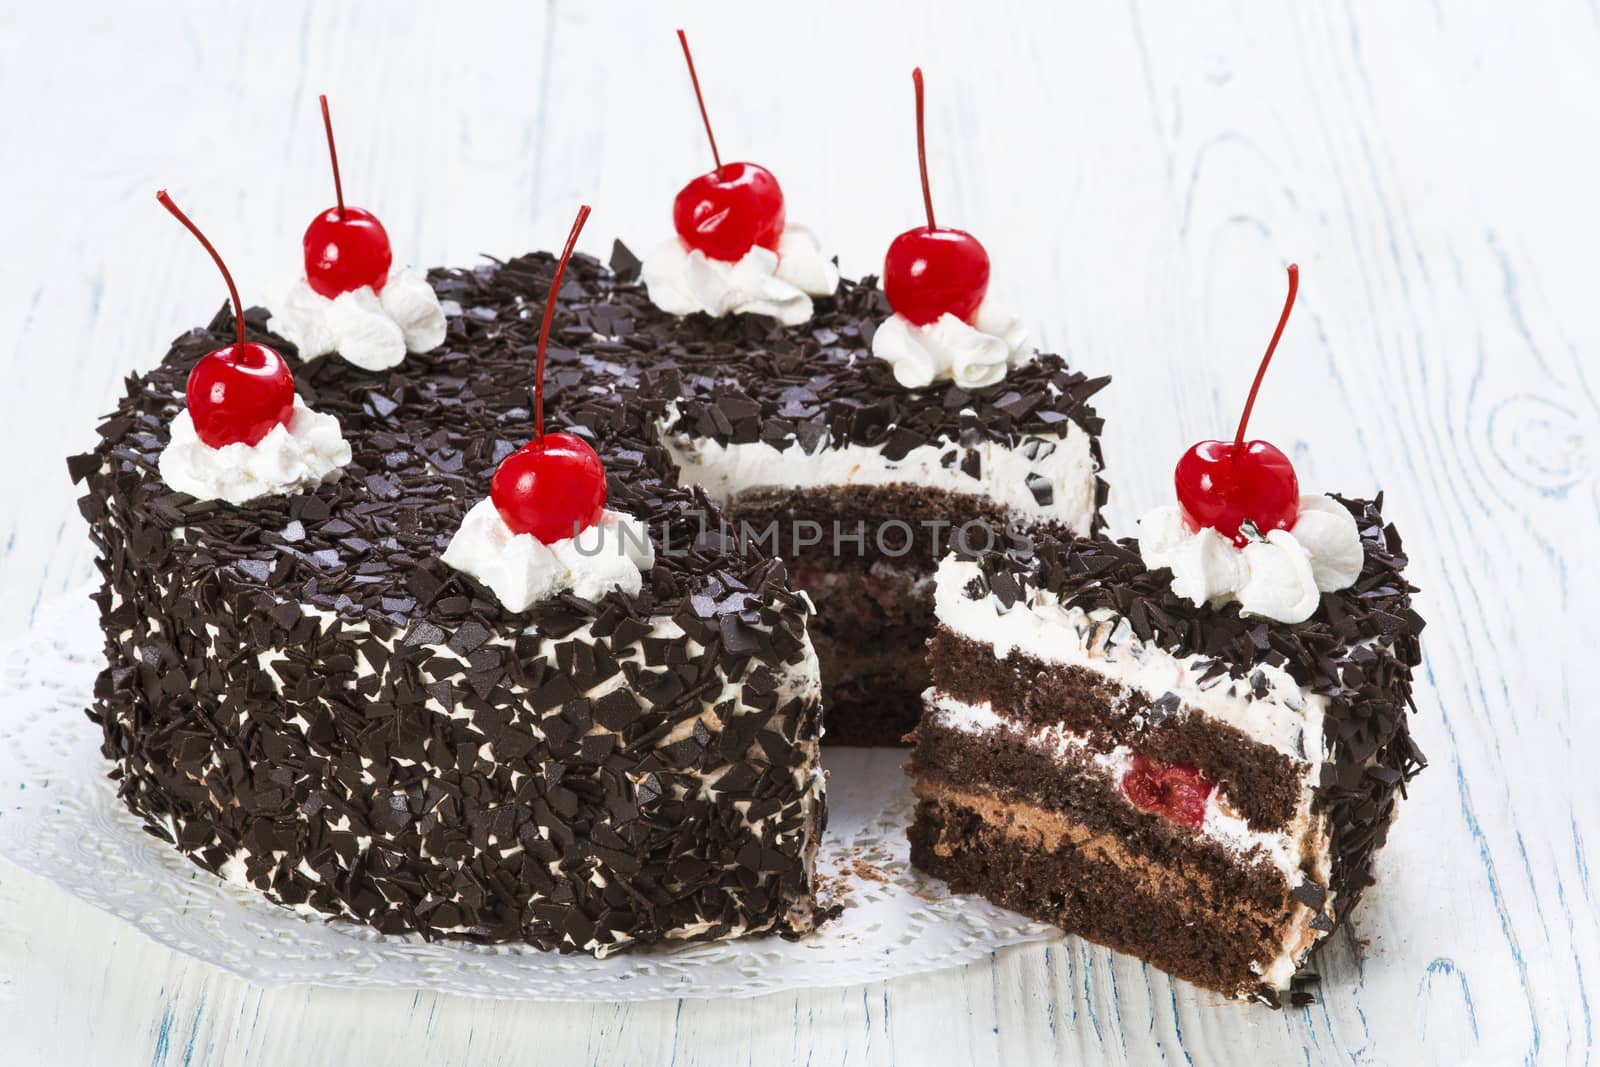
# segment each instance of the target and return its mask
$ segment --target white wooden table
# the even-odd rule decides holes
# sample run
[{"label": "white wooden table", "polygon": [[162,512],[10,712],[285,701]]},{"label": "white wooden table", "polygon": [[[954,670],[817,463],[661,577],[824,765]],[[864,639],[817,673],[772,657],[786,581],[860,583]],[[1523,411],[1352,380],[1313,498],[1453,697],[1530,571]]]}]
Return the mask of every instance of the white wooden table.
[{"label": "white wooden table", "polygon": [[781,176],[792,219],[813,225],[852,274],[875,272],[889,237],[919,220],[908,70],[927,69],[934,192],[941,220],[980,234],[996,263],[993,291],[1026,316],[1045,345],[1117,380],[1102,399],[1115,526],[1169,495],[1172,462],[1193,439],[1229,433],[1281,298],[1284,263],[1302,264],[1302,296],[1253,426],[1291,452],[1306,486],[1355,494],[1387,489],[1429,620],[1415,729],[1433,765],[1416,783],[1358,923],[1364,950],[1343,939],[1329,952],[1320,1004],[1282,1013],[1224,1003],[1078,940],[1018,949],[951,973],[747,1001],[565,1006],[297,988],[263,991],[176,954],[11,866],[0,865],[0,1063],[630,1063],[1172,1060],[1584,1062],[1597,1038],[1600,712],[1585,680],[1600,642],[1600,318],[1594,311],[1600,247],[1600,11],[1587,3],[1029,3],[982,16],[971,3],[809,4],[756,18],[742,5],[519,3],[254,4],[66,5],[0,3],[1,370],[0,638],[22,636],[41,604],[88,579],[92,558],[60,456],[87,447],[125,372],[154,363],[173,335],[210,315],[224,296],[210,264],[151,198],[165,184],[218,240],[251,302],[273,299],[297,267],[301,229],[331,199],[315,94],[331,93],[350,199],[381,214],[401,258],[426,266],[557,245],[579,200],[597,206],[583,247],[604,255],[614,234],[642,247],[668,233],[670,196],[709,162],[671,29],[690,29],[722,147]]}]

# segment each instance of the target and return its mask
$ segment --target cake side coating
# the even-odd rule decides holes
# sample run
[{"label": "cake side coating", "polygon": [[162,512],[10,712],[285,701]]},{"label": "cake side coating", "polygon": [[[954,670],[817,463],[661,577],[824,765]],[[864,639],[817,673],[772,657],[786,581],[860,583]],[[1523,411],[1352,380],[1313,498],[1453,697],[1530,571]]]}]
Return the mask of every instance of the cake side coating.
[{"label": "cake side coating", "polygon": [[[609,272],[580,256],[564,285],[546,389],[552,426],[589,436],[607,463],[610,504],[648,523],[658,558],[638,597],[613,592],[595,603],[564,595],[519,615],[504,611],[486,589],[437,560],[466,510],[486,495],[494,465],[531,436],[532,355],[553,258],[541,253],[473,270],[431,273],[449,318],[446,344],[384,373],[363,372],[335,358],[295,365],[297,388],[311,405],[339,416],[355,454],[343,477],[306,494],[229,505],[199,501],[163,486],[154,467],[193,363],[232,338],[229,314],[181,337],[154,372],[133,376],[95,451],[70,462],[106,578],[100,601],[109,665],[98,681],[94,710],[123,800],[161,837],[207,868],[246,882],[282,903],[402,931],[601,953],[671,938],[713,938],[766,930],[802,933],[816,918],[810,868],[824,814],[817,758],[820,706],[815,658],[803,628],[807,608],[776,561],[741,552],[714,532],[716,511],[700,493],[675,487],[676,472],[637,408],[617,403],[611,364],[594,354],[616,344],[593,328],[612,292]],[[247,315],[252,335],[295,357],[255,310]]]}]

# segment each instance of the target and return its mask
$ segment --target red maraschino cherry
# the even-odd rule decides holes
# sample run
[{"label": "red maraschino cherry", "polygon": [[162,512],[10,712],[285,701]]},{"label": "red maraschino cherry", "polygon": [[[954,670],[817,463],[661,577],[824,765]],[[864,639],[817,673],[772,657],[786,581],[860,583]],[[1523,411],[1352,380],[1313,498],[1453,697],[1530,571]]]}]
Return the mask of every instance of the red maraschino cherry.
[{"label": "red maraschino cherry", "polygon": [[530,534],[547,545],[568,538],[600,521],[607,496],[604,468],[595,451],[579,437],[562,433],[545,434],[543,423],[544,368],[548,341],[562,279],[576,242],[591,209],[586,204],[580,208],[554,272],[546,304],[536,356],[535,411],[535,436],[528,444],[502,461],[491,480],[491,498],[504,523],[516,534]]},{"label": "red maraschino cherry", "polygon": [[883,289],[892,309],[915,325],[928,325],[947,313],[972,324],[986,294],[990,273],[990,260],[982,244],[966,231],[936,226],[930,190],[925,146],[924,87],[920,67],[913,70],[919,166],[928,225],[902,232],[890,244],[884,264]]},{"label": "red maraschino cherry", "polygon": [[765,168],[747,161],[722,164],[684,30],[677,31],[684,54],[714,159],[716,169],[692,180],[675,196],[673,211],[675,229],[685,244],[712,259],[737,263],[755,244],[776,252],[786,223],[783,195],[775,177]]},{"label": "red maraschino cherry", "polygon": [[1197,829],[1203,826],[1208,799],[1216,786],[1204,778],[1195,767],[1187,765],[1170,765],[1136,753],[1120,784],[1124,793],[1139,810],[1158,814],[1181,826]]},{"label": "red maraschino cherry", "polygon": [[380,293],[388,278],[392,260],[392,249],[386,232],[374,214],[357,207],[347,207],[344,200],[330,113],[326,96],[320,98],[335,186],[337,204],[314,218],[305,232],[303,243],[306,278],[311,289],[330,300],[344,293],[368,286]]},{"label": "red maraschino cherry", "polygon": [[1176,492],[1186,520],[1193,529],[1213,528],[1242,548],[1250,540],[1240,529],[1248,521],[1263,535],[1273,530],[1292,528],[1298,516],[1299,489],[1297,477],[1288,456],[1264,440],[1245,441],[1244,436],[1260,386],[1295,301],[1298,287],[1298,266],[1288,266],[1288,294],[1276,328],[1257,371],[1233,442],[1210,440],[1197,443],[1182,456],[1175,470]]},{"label": "red maraschino cherry", "polygon": [[163,190],[157,193],[157,200],[189,230],[212,257],[225,280],[233,306],[237,335],[236,343],[206,354],[194,367],[186,382],[186,403],[197,435],[204,444],[217,449],[236,442],[254,446],[276,426],[287,424],[292,416],[295,392],[292,374],[282,357],[268,346],[247,341],[243,307],[235,284],[223,260],[208,239]]}]

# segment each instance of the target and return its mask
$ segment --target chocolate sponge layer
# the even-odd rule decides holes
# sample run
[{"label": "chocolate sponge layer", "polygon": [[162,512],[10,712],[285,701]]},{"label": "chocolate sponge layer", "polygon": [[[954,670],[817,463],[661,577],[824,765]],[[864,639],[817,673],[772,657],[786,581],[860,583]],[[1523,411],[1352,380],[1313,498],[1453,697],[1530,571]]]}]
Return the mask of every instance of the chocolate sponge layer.
[{"label": "chocolate sponge layer", "polygon": [[1148,695],[1119,684],[1083,667],[1047,663],[1014,649],[1003,660],[995,658],[992,648],[941,626],[930,643],[931,674],[938,691],[968,703],[989,702],[997,713],[1031,726],[1058,726],[1083,737],[1094,750],[1107,751],[1121,744],[1163,763],[1194,766],[1209,780],[1221,786],[1253,830],[1274,830],[1287,826],[1295,814],[1307,765],[1255,740],[1233,726],[1212,720],[1176,702],[1169,708],[1156,708]]}]

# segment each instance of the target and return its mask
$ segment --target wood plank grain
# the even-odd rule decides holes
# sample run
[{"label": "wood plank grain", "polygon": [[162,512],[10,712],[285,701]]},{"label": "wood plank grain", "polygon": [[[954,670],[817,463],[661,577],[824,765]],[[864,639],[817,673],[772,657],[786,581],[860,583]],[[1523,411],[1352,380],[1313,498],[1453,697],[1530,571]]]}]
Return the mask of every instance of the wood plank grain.
[{"label": "wood plank grain", "polygon": [[1276,308],[1286,261],[1303,264],[1303,294],[1253,427],[1289,449],[1308,488],[1388,492],[1430,620],[1416,728],[1434,764],[1414,787],[1351,939],[1330,946],[1320,1004],[1281,1015],[1223,1002],[1080,940],[1016,949],[944,974],[740,1001],[545,1006],[397,992],[261,990],[181,957],[23,873],[0,866],[0,1059],[16,1063],[551,1062],[1207,1062],[1249,1055],[1267,1062],[1587,1061],[1596,1039],[1590,990],[1600,974],[1600,904],[1593,875],[1600,802],[1588,764],[1600,738],[1583,679],[1600,632],[1584,611],[1600,594],[1593,554],[1600,517],[1600,330],[1591,308],[1600,162],[1600,15],[1578,0],[1532,5],[1094,4],[819,3],[759,15],[735,3],[453,6],[416,0],[368,8],[292,2],[228,10],[186,0],[139,12],[60,5],[0,8],[0,188],[12,209],[0,269],[1,421],[22,445],[0,476],[0,637],[20,635],[39,604],[88,578],[91,558],[58,457],[90,444],[93,419],[176,332],[221,302],[211,267],[148,201],[164,183],[213,231],[251,301],[269,302],[294,272],[299,227],[329,196],[314,96],[331,93],[351,197],[381,212],[401,256],[425,265],[553,245],[579,200],[597,205],[584,249],[604,255],[614,234],[641,250],[667,234],[669,196],[707,161],[671,29],[691,30],[722,146],[781,175],[793,218],[815,227],[852,275],[876,272],[886,240],[918,217],[908,69],[928,72],[933,187],[943,218],[979,234],[995,259],[994,295],[1022,313],[1044,344],[1118,380],[1104,396],[1114,524],[1124,527],[1168,492],[1171,463],[1190,440],[1227,432]]}]

